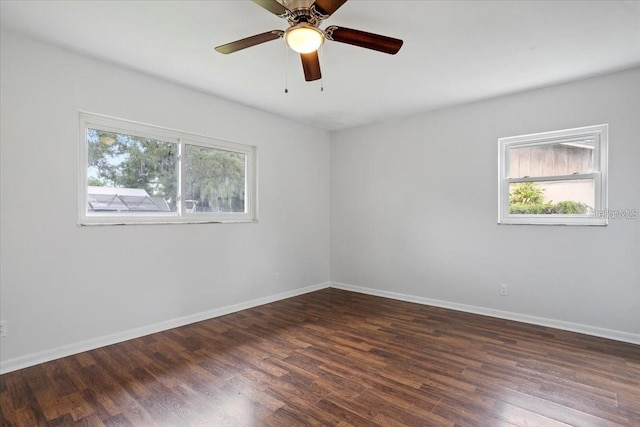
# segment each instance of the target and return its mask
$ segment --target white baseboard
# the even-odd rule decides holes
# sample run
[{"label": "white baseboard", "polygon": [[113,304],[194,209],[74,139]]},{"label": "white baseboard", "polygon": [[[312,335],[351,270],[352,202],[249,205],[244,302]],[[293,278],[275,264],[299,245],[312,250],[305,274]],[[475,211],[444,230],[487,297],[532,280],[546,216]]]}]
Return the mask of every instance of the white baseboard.
[{"label": "white baseboard", "polygon": [[331,282],[331,287],[344,290],[409,302],[433,306],[482,315],[548,327],[600,337],[635,344],[640,344],[640,334],[630,333],[552,319],[499,310],[421,297],[363,287],[337,282]]},{"label": "white baseboard", "polygon": [[150,325],[63,346],[15,358],[0,362],[0,374],[6,373],[71,355],[174,328],[236,312],[330,287],[355,292],[409,302],[439,307],[471,313],[543,326],[585,334],[635,344],[640,344],[640,334],[636,334],[528,315],[463,304],[374,289],[337,282],[327,282],[285,292],[270,296],[219,308]]},{"label": "white baseboard", "polygon": [[0,374],[6,373],[49,361],[113,344],[197,322],[225,315],[288,298],[330,287],[330,281],[306,287],[285,292],[270,296],[194,314],[116,333],[67,345],[19,357],[0,362]]}]

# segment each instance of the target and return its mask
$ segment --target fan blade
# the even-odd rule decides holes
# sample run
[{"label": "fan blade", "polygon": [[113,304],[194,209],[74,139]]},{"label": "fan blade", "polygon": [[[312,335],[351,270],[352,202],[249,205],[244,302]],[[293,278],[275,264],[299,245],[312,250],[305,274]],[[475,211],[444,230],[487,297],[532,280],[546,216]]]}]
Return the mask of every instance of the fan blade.
[{"label": "fan blade", "polygon": [[289,11],[284,5],[275,0],[251,0],[256,4],[262,7],[268,11],[280,17],[284,17]]},{"label": "fan blade", "polygon": [[215,50],[221,53],[226,54],[232,53],[240,50],[260,44],[268,41],[275,40],[283,36],[284,32],[279,30],[274,30],[242,39],[226,44],[216,47]]},{"label": "fan blade", "polygon": [[357,30],[334,26],[330,26],[325,31],[328,39],[357,46],[382,52],[390,54],[395,54],[399,51],[403,44],[402,40]]},{"label": "fan blade", "polygon": [[339,9],[347,0],[316,0],[312,7],[315,6],[316,11],[323,15],[328,16],[332,15],[335,11]]},{"label": "fan blade", "polygon": [[317,80],[321,78],[321,73],[319,60],[317,51],[305,54],[301,54],[301,58],[306,81],[312,81]]}]

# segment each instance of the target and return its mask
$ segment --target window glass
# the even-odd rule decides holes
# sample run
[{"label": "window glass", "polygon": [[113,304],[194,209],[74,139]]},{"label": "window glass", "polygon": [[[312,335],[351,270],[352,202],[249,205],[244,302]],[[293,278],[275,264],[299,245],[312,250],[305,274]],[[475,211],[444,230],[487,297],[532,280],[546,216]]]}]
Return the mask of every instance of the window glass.
[{"label": "window glass", "polygon": [[246,154],[187,144],[185,148],[185,211],[192,213],[211,212],[245,212],[245,186]]},{"label": "window glass", "polygon": [[509,190],[509,213],[513,214],[582,215],[593,215],[595,202],[594,197],[595,179],[584,179],[584,180],[558,181],[540,181],[516,183],[510,183]]},{"label": "window glass", "polygon": [[571,175],[594,172],[594,154],[595,146],[593,140],[577,140],[578,141],[552,143],[540,145],[513,147],[509,149],[509,178],[515,178]]},{"label": "window glass", "polygon": [[87,180],[88,196],[88,210],[95,212],[176,212],[176,207],[178,178],[177,173],[177,144],[138,136],[89,128],[87,132],[88,158]]}]

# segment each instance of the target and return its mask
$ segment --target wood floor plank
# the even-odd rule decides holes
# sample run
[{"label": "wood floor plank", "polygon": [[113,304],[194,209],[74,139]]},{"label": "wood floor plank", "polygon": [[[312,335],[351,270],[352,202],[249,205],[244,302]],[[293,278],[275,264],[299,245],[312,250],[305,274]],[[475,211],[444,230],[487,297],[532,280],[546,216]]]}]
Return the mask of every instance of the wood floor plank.
[{"label": "wood floor plank", "polygon": [[280,426],[493,426],[516,427],[540,426],[561,427],[569,426],[640,427],[640,346],[554,329],[332,289],[326,289],[64,358],[0,376],[0,425],[5,426]]},{"label": "wood floor plank", "polygon": [[493,409],[497,419],[505,421],[512,425],[520,427],[571,427],[570,425],[547,417],[529,410],[500,401],[496,401],[496,404]]},{"label": "wood floor plank", "polygon": [[631,418],[623,423],[616,423],[605,420],[589,413],[574,409],[540,397],[530,395],[516,390],[508,389],[501,389],[500,391],[490,390],[486,390],[486,395],[494,395],[498,400],[523,409],[550,419],[576,427],[588,427],[599,426],[606,427],[617,426],[634,427],[639,424]]}]

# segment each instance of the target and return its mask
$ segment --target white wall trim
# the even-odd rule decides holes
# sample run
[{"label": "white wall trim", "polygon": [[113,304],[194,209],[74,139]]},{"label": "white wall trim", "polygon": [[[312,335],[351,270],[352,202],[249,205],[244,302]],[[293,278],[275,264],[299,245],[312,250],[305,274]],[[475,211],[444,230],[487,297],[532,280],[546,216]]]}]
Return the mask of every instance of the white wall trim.
[{"label": "white wall trim", "polygon": [[358,286],[337,282],[326,282],[314,285],[207,311],[125,331],[75,343],[15,358],[0,362],[0,374],[3,374],[79,353],[114,344],[128,340],[206,320],[327,288],[333,288],[403,301],[433,306],[548,327],[595,336],[635,344],[640,344],[640,334],[636,334],[528,315],[434,299]]},{"label": "white wall trim", "polygon": [[114,344],[128,340],[206,320],[240,311],[289,298],[327,288],[331,285],[329,281],[322,283],[236,304],[165,321],[104,336],[66,345],[47,350],[18,357],[0,362],[0,374],[2,374],[21,369],[75,354]]},{"label": "white wall trim", "polygon": [[640,344],[640,334],[636,334],[558,320],[505,311],[482,307],[463,304],[440,300],[375,289],[347,284],[338,282],[331,282],[330,286],[333,288],[403,301],[433,306],[493,317],[553,328],[625,342],[635,344]]}]

